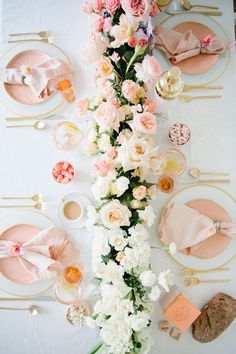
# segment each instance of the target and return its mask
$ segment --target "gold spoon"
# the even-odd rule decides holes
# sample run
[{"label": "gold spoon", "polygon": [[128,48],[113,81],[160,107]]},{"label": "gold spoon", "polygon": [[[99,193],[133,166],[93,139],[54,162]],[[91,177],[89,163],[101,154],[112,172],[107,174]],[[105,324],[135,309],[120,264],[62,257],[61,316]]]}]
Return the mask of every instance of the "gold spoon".
[{"label": "gold spoon", "polygon": [[194,177],[195,178],[199,178],[202,174],[205,175],[223,176],[229,176],[229,173],[223,172],[203,172],[199,169],[198,168],[194,168],[189,171],[190,176]]},{"label": "gold spoon", "polygon": [[1,197],[1,199],[10,200],[21,199],[25,199],[32,200],[36,202],[40,202],[42,199],[42,195],[38,194],[36,194],[30,197],[9,197],[11,196],[7,197]]},{"label": "gold spoon", "polygon": [[199,279],[196,277],[189,277],[191,278],[187,278],[184,283],[185,283],[185,286],[199,285],[197,284],[201,283],[219,283],[230,282],[230,279],[219,279],[207,280],[203,280]]},{"label": "gold spoon", "polygon": [[46,203],[37,203],[33,205],[0,205],[0,208],[33,208],[39,210],[45,210],[46,208]]},{"label": "gold spoon", "polygon": [[217,95],[203,96],[194,96],[186,95],[182,95],[180,96],[179,97],[180,101],[186,103],[186,102],[190,102],[197,99],[214,99],[223,97],[221,95]]},{"label": "gold spoon", "polygon": [[50,31],[41,31],[39,32],[33,32],[17,33],[12,33],[8,35],[11,36],[15,36],[30,35],[37,35],[42,38],[49,37],[50,35]]},{"label": "gold spoon", "polygon": [[184,276],[192,276],[200,273],[204,273],[205,275],[205,273],[218,272],[228,271],[231,269],[226,267],[224,268],[220,268],[205,270],[200,270],[196,269],[188,268],[183,269],[180,274]]},{"label": "gold spoon", "polygon": [[33,316],[38,315],[40,311],[38,306],[34,305],[32,305],[26,308],[9,307],[0,307],[0,310],[10,310],[25,311],[29,311]]},{"label": "gold spoon", "polygon": [[188,92],[194,89],[214,89],[212,90],[219,89],[223,89],[223,86],[217,86],[201,85],[191,85],[185,84],[182,92]]},{"label": "gold spoon", "polygon": [[32,127],[36,130],[40,130],[38,131],[44,130],[47,126],[45,122],[40,121],[36,121],[33,125],[29,125],[23,124],[25,125],[21,124],[23,125],[16,125],[6,126],[7,128],[11,128],[26,127]]},{"label": "gold spoon", "polygon": [[181,2],[183,7],[185,8],[183,9],[190,10],[196,7],[198,7],[212,9],[218,9],[220,8],[216,6],[200,5],[196,5],[198,4],[192,5],[189,0],[182,0],[182,2]]}]

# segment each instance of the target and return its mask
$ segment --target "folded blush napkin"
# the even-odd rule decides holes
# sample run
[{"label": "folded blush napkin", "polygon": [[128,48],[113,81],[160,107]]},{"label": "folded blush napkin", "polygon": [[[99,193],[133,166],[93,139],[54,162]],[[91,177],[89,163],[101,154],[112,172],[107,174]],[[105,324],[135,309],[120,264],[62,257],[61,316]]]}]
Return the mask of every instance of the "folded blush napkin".
[{"label": "folded blush napkin", "polygon": [[38,233],[26,243],[22,244],[8,240],[0,240],[0,259],[11,257],[18,257],[21,264],[27,271],[31,273],[36,280],[51,278],[57,275],[59,270],[76,262],[79,253],[68,239],[65,231],[57,227],[51,227],[51,228],[43,230]]},{"label": "folded blush napkin", "polygon": [[182,61],[191,57],[196,56],[202,53],[209,54],[221,54],[228,50],[233,44],[229,39],[225,38],[212,37],[211,35],[205,37],[200,40],[195,36],[191,30],[189,30],[182,34],[182,33],[159,26],[155,28],[156,42],[156,46],[165,53],[168,59],[174,64]]},{"label": "folded blush napkin", "polygon": [[54,88],[56,83],[63,79],[67,78],[71,75],[73,71],[72,67],[61,60],[52,58],[35,67],[25,66],[23,65],[19,68],[8,68],[0,69],[0,79],[4,82],[10,84],[24,84],[29,86],[33,92],[36,97],[41,97],[43,92],[47,88],[51,93]]},{"label": "folded blush napkin", "polygon": [[218,231],[230,237],[236,236],[236,225],[229,222],[219,222],[211,220],[210,218],[200,213],[196,210],[189,207],[183,204],[174,204],[166,210],[162,218],[161,222],[159,226],[159,230],[161,235],[161,241],[165,244],[169,245],[171,242],[175,242],[178,251],[181,251],[185,249],[196,245],[210,237],[214,235]]}]

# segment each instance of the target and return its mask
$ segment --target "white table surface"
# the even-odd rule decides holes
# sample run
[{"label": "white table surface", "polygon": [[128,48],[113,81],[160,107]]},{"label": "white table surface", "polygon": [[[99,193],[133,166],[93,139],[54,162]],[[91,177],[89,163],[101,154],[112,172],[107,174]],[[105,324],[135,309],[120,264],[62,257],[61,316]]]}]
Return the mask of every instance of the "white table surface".
[{"label": "white table surface", "polygon": [[[0,126],[0,194],[27,195],[42,193],[49,201],[58,201],[62,195],[72,191],[85,191],[90,198],[91,178],[88,173],[91,169],[91,161],[81,153],[81,148],[71,152],[64,152],[54,147],[49,130],[41,132],[26,129],[6,130],[3,116],[12,115],[0,106],[1,121]],[[43,0],[39,1],[27,0],[0,0],[0,47],[1,53],[10,47],[7,43],[8,33],[34,31],[50,29],[55,36],[55,43],[64,49],[69,56],[76,70],[77,94],[82,98],[94,94],[94,68],[86,66],[80,56],[89,36],[91,19],[81,11],[82,0]],[[176,105],[169,113],[169,122],[160,125],[160,136],[169,123],[176,121],[183,121],[191,127],[193,134],[191,145],[185,151],[189,158],[189,165],[198,167],[202,169],[230,171],[232,183],[223,187],[236,198],[236,167],[235,163],[236,141],[235,137],[236,127],[235,109],[236,77],[234,67],[235,59],[234,57],[228,71],[216,84],[224,84],[223,99],[212,102],[208,101]],[[73,328],[65,319],[66,307],[54,302],[42,303],[43,312],[40,316],[32,317],[28,313],[0,311],[0,354],[86,354],[99,339],[98,331],[85,328]],[[236,320],[225,333],[210,344],[201,344],[193,340],[190,330],[183,334],[179,343],[158,331],[158,322],[163,316],[157,302],[152,324],[154,343],[151,354],[203,354],[211,352],[215,354],[235,354],[236,341],[235,336]],[[229,275],[233,281],[224,285],[200,285],[183,290],[195,304],[201,307],[219,290],[236,297],[236,280],[234,275],[236,270],[236,261],[231,261],[230,266],[231,270]],[[69,185],[60,185],[54,182],[50,176],[51,168],[55,162],[63,159],[73,161],[77,167],[77,179]],[[170,268],[174,272],[177,285],[184,289],[183,279],[179,275],[180,268],[162,250],[153,250],[153,266],[156,272]],[[84,266],[89,270],[92,235],[84,229],[69,234],[79,245]],[[216,19],[233,39],[233,0],[209,0],[208,3],[220,5],[225,15]],[[62,112],[68,120],[77,122],[70,107],[64,107]],[[167,198],[164,194],[154,206],[158,215]],[[45,213],[60,224],[57,219],[55,208],[50,208]],[[152,245],[158,245],[157,235],[153,228]],[[2,209],[0,216],[6,212]],[[162,136],[162,143],[166,143]],[[1,292],[0,296],[7,296]]]}]

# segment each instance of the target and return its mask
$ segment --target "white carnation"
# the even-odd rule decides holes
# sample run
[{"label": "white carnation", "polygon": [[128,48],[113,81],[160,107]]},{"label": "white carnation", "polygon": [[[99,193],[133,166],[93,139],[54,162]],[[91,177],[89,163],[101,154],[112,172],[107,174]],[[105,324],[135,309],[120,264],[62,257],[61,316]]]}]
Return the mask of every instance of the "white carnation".
[{"label": "white carnation", "polygon": [[145,312],[140,312],[140,310],[137,314],[129,316],[130,325],[131,327],[134,331],[138,331],[144,328],[149,324],[150,318],[150,314],[149,314]]},{"label": "white carnation", "polygon": [[151,287],[155,284],[156,280],[157,279],[155,274],[150,270],[149,270],[142,272],[140,275],[140,279],[143,286],[147,287]]},{"label": "white carnation", "polygon": [[103,280],[108,283],[113,282],[111,283],[115,284],[120,281],[121,281],[124,274],[124,270],[121,266],[117,265],[114,261],[110,260],[104,267],[103,269],[102,276]]},{"label": "white carnation", "polygon": [[99,217],[99,215],[96,210],[94,206],[89,205],[87,208],[87,218],[88,218],[86,222],[86,226],[88,230],[91,230],[96,222],[98,221]]},{"label": "white carnation", "polygon": [[110,136],[104,133],[105,134],[102,134],[100,138],[99,138],[97,142],[99,150],[105,152],[111,147],[110,138]]},{"label": "white carnation", "polygon": [[109,241],[110,245],[114,247],[116,251],[120,251],[124,249],[128,242],[127,238],[123,237],[127,234],[126,233],[124,230],[120,229],[113,229],[115,230],[110,230],[108,236]]},{"label": "white carnation", "polygon": [[145,224],[147,224],[148,227],[151,227],[153,224],[156,216],[155,215],[153,209],[149,204],[144,210],[142,210],[138,211],[139,216]]},{"label": "white carnation", "polygon": [[148,296],[150,297],[148,298],[152,301],[156,301],[160,296],[161,292],[158,286],[157,285],[155,286],[151,289],[151,291]]},{"label": "white carnation", "polygon": [[104,197],[109,194],[110,190],[111,180],[109,177],[104,177],[98,176],[95,183],[93,185],[91,189],[92,189],[92,193],[93,193],[96,200],[100,200],[100,198]]},{"label": "white carnation", "polygon": [[133,247],[133,246],[137,246],[144,242],[149,236],[149,235],[146,229],[143,225],[139,224],[138,224],[131,228],[130,228],[128,232],[129,232],[130,236],[128,239],[129,241],[129,245]]}]

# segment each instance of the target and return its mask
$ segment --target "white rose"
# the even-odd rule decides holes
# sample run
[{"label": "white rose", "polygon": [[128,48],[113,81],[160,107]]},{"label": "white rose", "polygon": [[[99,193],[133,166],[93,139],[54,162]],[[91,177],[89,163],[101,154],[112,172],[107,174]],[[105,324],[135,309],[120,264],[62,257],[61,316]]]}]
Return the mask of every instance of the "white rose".
[{"label": "white rose", "polygon": [[173,281],[173,276],[170,271],[171,270],[166,270],[168,271],[164,271],[159,274],[158,279],[159,284],[167,291],[165,292],[169,292],[169,286],[172,286],[174,284]]},{"label": "white rose", "polygon": [[127,238],[124,238],[124,237],[126,234],[124,230],[120,229],[116,229],[109,231],[108,238],[110,245],[114,247],[116,249],[114,250],[120,251],[124,249],[128,242]]},{"label": "white rose", "polygon": [[98,145],[99,150],[105,152],[111,147],[110,138],[110,136],[106,134],[102,134],[100,138],[99,138],[97,143]]},{"label": "white rose", "polygon": [[151,227],[153,224],[156,216],[155,215],[152,207],[149,205],[150,206],[145,206],[147,207],[143,210],[138,211],[139,216],[145,224],[147,224],[148,227]]},{"label": "white rose", "polygon": [[140,311],[135,315],[133,315],[129,316],[130,324],[131,328],[135,331],[138,331],[144,328],[149,324],[150,318],[150,314],[149,314],[145,312],[140,312]]},{"label": "white rose", "polygon": [[101,208],[100,213],[101,220],[104,226],[111,229],[116,228],[118,228],[122,226],[129,226],[130,224],[130,220],[129,220],[132,215],[128,207],[120,203],[120,201],[116,199],[115,199],[110,202],[106,204]]},{"label": "white rose", "polygon": [[100,200],[100,198],[104,197],[109,194],[110,190],[111,179],[110,178],[98,176],[95,183],[93,185],[91,189],[94,196],[96,200]]},{"label": "white rose", "polygon": [[138,199],[139,200],[143,200],[141,199],[145,198],[146,194],[146,190],[147,190],[145,186],[141,185],[139,186],[134,188],[132,193],[133,193],[134,198]]},{"label": "white rose", "polygon": [[93,241],[93,256],[104,256],[108,254],[109,254],[110,250],[110,246],[109,246],[107,238],[100,236],[96,236]]},{"label": "white rose", "polygon": [[136,199],[133,199],[130,204],[130,207],[133,209],[138,209],[143,207],[141,206],[143,206],[141,201]]},{"label": "white rose", "polygon": [[111,316],[104,324],[100,332],[101,337],[104,342],[108,345],[115,345],[116,342],[122,342],[124,343],[129,341],[132,334],[132,330],[130,327],[123,318],[113,318],[113,316]]},{"label": "white rose", "polygon": [[142,272],[140,275],[140,279],[143,286],[148,287],[152,287],[156,281],[156,275],[150,270],[149,270]]},{"label": "white rose", "polygon": [[113,193],[117,195],[118,197],[122,195],[128,188],[130,181],[127,177],[122,176],[118,178],[117,179],[113,184]]},{"label": "white rose", "polygon": [[103,270],[102,277],[104,281],[108,283],[113,282],[111,283],[115,284],[121,280],[124,274],[124,272],[123,268],[115,263],[114,261],[110,260],[105,266]]},{"label": "white rose", "polygon": [[102,55],[106,50],[109,44],[109,43],[108,39],[99,33],[93,33],[93,34],[90,38],[84,51],[82,55],[83,59],[87,64],[91,64],[94,63],[100,59]]},{"label": "white rose", "polygon": [[148,232],[147,231],[143,225],[139,224],[138,224],[133,227],[129,229],[129,231],[130,237],[128,238],[129,242],[129,245],[132,246],[139,245],[143,243],[149,236]]},{"label": "white rose", "polygon": [[148,296],[150,297],[148,298],[152,301],[156,301],[160,296],[161,292],[158,286],[157,285],[155,286],[151,289],[151,291]]}]

